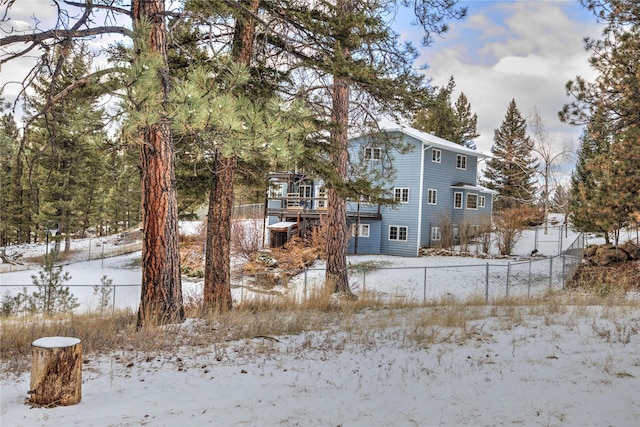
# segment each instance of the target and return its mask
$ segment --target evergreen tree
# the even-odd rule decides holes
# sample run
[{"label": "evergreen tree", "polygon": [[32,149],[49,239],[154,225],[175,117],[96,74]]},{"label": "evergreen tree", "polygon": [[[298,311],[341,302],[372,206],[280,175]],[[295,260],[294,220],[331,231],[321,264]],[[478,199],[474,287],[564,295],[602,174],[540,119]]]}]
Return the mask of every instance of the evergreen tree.
[{"label": "evergreen tree", "polygon": [[13,243],[18,243],[28,242],[30,237],[30,217],[29,200],[28,193],[24,185],[25,176],[23,172],[25,155],[23,147],[23,142],[19,135],[17,126],[12,114],[5,114],[0,117],[0,155],[0,204],[2,208],[0,212],[0,245],[4,246]]},{"label": "evergreen tree", "polygon": [[603,170],[595,165],[607,158],[612,140],[611,131],[607,128],[606,119],[602,114],[596,114],[582,135],[576,167],[571,179],[571,186],[569,194],[569,217],[573,226],[578,230],[591,232],[602,233],[608,241],[608,231],[614,223],[599,214],[606,209],[607,197],[604,181]]},{"label": "evergreen tree", "polygon": [[580,229],[604,233],[606,239],[611,232],[617,241],[620,228],[638,219],[640,210],[640,178],[637,165],[640,160],[638,127],[640,119],[640,10],[637,2],[629,0],[584,0],[583,3],[607,24],[600,40],[586,39],[586,49],[594,53],[589,61],[598,74],[592,83],[580,77],[567,83],[567,93],[576,98],[560,112],[561,119],[572,124],[586,124],[587,128],[583,136],[579,161],[573,177],[570,204],[570,216]]},{"label": "evergreen tree", "polygon": [[471,106],[464,93],[461,92],[454,104],[452,104],[452,95],[455,88],[455,82],[452,75],[445,87],[440,88],[429,105],[426,110],[422,110],[417,113],[412,126],[417,129],[432,133],[436,136],[467,147],[473,149],[477,148],[473,140],[479,136],[477,132],[477,115],[471,111]]},{"label": "evergreen tree", "polygon": [[517,207],[523,204],[528,205],[534,205],[535,198],[534,176],[538,165],[532,154],[534,146],[533,142],[527,135],[526,121],[518,110],[515,100],[512,99],[509,105],[504,119],[499,128],[495,130],[492,151],[493,156],[487,163],[487,167],[484,172],[486,186],[499,192],[495,202],[495,210]]},{"label": "evergreen tree", "polygon": [[[32,159],[33,178],[38,182],[38,201],[33,219],[45,229],[57,228],[59,234],[67,237],[65,251],[69,251],[70,233],[82,231],[97,218],[97,193],[104,169],[100,149],[107,137],[103,131],[102,110],[96,107],[97,97],[88,91],[77,91],[53,105],[44,114],[40,114],[47,102],[48,84],[54,70],[43,70],[38,84],[34,86],[35,96],[28,101],[29,112],[34,119],[26,138],[35,150]],[[62,62],[59,71],[59,85],[68,86],[86,74],[91,67],[86,48],[82,47],[79,51]],[[53,56],[53,62],[57,62],[57,56]],[[60,241],[56,240],[56,252]]]}]

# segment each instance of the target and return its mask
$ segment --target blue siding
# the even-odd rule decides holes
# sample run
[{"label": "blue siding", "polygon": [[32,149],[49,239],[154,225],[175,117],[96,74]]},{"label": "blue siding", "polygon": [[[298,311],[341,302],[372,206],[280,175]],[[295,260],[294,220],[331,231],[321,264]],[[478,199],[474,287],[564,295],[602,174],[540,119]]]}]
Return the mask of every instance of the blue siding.
[{"label": "blue siding", "polygon": [[[382,219],[381,242],[380,249],[382,254],[401,256],[416,256],[418,241],[418,219],[420,196],[420,184],[419,180],[421,163],[422,145],[420,141],[405,136],[404,142],[410,143],[412,147],[407,153],[393,153],[392,160],[393,167],[396,172],[394,182],[389,184],[389,189],[400,188],[409,188],[409,203],[401,203],[391,207],[385,207],[381,208]],[[389,240],[390,226],[407,227],[407,241],[397,241]]]},{"label": "blue siding", "polygon": [[[381,221],[361,221],[361,224],[369,224],[369,237],[364,237],[360,236],[358,239],[358,254],[380,254],[381,230]],[[354,254],[355,244],[355,237],[351,237],[348,243],[347,254]],[[354,222],[348,220],[349,233]]]}]

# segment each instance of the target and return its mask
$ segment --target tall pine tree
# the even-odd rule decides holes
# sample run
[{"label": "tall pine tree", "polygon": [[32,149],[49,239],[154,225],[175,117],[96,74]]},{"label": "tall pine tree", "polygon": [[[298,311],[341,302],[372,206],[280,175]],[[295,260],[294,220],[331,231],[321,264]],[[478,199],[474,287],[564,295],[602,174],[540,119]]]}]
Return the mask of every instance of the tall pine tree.
[{"label": "tall pine tree", "polygon": [[[57,229],[59,236],[66,237],[65,252],[70,249],[70,234],[83,230],[97,215],[97,191],[104,168],[99,148],[105,143],[106,136],[103,130],[103,111],[97,107],[97,90],[90,87],[78,91],[45,109],[51,76],[54,70],[47,68],[41,75],[39,82],[34,87],[35,94],[28,102],[28,112],[34,119],[26,136],[33,151],[30,176],[34,192],[37,188],[37,203],[34,207],[34,220],[43,229]],[[86,47],[82,46],[80,50],[58,62],[59,52],[54,52],[53,62],[61,67],[55,70],[58,74],[58,85],[66,87],[85,75],[92,66]],[[60,239],[56,239],[56,253],[59,248]],[[38,113],[45,110],[45,114]]]},{"label": "tall pine tree", "polygon": [[432,133],[436,136],[467,147],[472,149],[476,149],[474,139],[480,136],[477,131],[477,115],[472,112],[470,103],[462,91],[453,105],[452,102],[452,97],[455,86],[455,82],[453,76],[451,76],[446,86],[440,88],[434,96],[427,109],[419,111],[413,121],[413,127],[426,132]]},{"label": "tall pine tree", "polygon": [[527,127],[526,122],[517,107],[516,102],[512,99],[500,127],[494,131],[494,143],[491,149],[493,156],[487,163],[487,167],[484,172],[484,182],[487,187],[500,192],[495,201],[495,208],[498,210],[517,207],[521,205],[533,205],[535,201],[535,193],[534,178],[538,164],[535,160],[532,153],[534,147],[533,142],[527,135]]}]

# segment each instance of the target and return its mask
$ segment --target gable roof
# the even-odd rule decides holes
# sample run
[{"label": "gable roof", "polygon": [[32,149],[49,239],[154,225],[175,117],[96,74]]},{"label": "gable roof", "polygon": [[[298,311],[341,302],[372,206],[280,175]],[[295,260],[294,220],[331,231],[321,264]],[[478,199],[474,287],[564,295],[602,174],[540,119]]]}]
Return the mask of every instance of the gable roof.
[{"label": "gable roof", "polygon": [[471,149],[447,140],[426,132],[420,131],[412,127],[401,125],[397,123],[384,121],[386,122],[380,122],[379,125],[381,130],[389,133],[394,132],[399,132],[416,139],[420,141],[426,145],[434,148],[446,150],[461,154],[478,157],[478,159],[491,158],[490,154],[485,153]]}]

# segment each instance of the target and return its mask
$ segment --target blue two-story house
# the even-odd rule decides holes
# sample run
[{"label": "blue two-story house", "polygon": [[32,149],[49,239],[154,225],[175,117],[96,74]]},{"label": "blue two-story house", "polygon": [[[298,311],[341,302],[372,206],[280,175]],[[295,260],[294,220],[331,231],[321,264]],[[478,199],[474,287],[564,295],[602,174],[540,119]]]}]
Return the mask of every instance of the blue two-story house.
[{"label": "blue two-story house", "polygon": [[[437,246],[442,238],[443,226],[452,227],[454,236],[460,226],[474,228],[491,220],[494,191],[477,185],[478,162],[487,159],[487,155],[413,128],[397,125],[387,125],[380,129],[402,149],[389,149],[378,144],[376,138],[365,135],[351,140],[350,161],[359,172],[374,171],[391,163],[394,173],[388,182],[383,182],[395,204],[389,206],[352,201],[347,201],[347,220],[352,232],[347,253],[417,256],[421,247]],[[272,246],[280,246],[294,234],[302,232],[319,222],[327,207],[322,182],[300,173],[272,174],[267,211]]]}]

